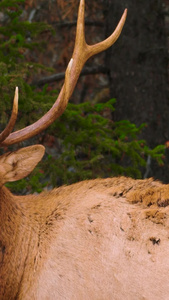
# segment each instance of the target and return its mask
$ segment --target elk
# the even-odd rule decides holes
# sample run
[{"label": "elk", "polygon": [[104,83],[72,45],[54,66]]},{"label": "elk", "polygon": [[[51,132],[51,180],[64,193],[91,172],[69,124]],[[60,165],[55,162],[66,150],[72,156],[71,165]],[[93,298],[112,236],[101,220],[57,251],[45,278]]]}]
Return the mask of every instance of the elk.
[{"label": "elk", "polygon": [[[65,186],[37,195],[15,196],[3,185],[7,182],[15,181],[27,176],[42,158],[45,152],[43,145],[34,145],[0,156],[0,300],[7,300],[77,300],[144,300],[169,300],[169,197],[169,186],[152,179],[139,180],[123,177],[91,180],[77,183],[70,186]],[[59,96],[52,108],[40,119],[33,124],[19,131],[12,133],[16,120],[18,108],[18,89],[16,88],[12,113],[8,125],[0,135],[1,146],[7,146],[27,139],[41,132],[62,114],[72,93],[83,66],[88,58],[110,47],[118,38],[125,22],[127,10],[125,10],[120,21],[112,35],[102,42],[91,46],[86,44],[84,34],[84,0],[80,0],[78,16],[76,38],[74,52],[66,71],[64,84]]]}]

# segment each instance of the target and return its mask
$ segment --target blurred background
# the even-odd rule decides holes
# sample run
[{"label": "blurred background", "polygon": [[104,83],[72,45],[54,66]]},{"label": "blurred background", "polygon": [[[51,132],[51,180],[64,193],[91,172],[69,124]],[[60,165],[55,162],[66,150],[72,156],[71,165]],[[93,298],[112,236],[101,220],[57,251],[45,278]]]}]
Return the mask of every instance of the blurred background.
[{"label": "blurred background", "polygon": [[[129,9],[126,23],[119,39],[109,50],[90,59],[85,66],[65,113],[47,130],[37,137],[8,149],[1,149],[1,153],[10,150],[36,143],[43,143],[46,148],[46,154],[43,161],[28,179],[24,179],[10,187],[17,193],[26,193],[32,191],[40,191],[45,188],[67,184],[86,179],[122,175],[138,178],[153,177],[169,184],[169,102],[168,91],[169,13],[169,0],[102,0],[92,1],[86,0],[85,18],[86,24],[86,40],[88,44],[94,44],[104,39],[113,32],[125,8]],[[0,4],[0,109],[1,119],[0,126],[1,132],[6,125],[11,112],[12,102],[15,85],[19,86],[20,93],[19,102],[19,115],[15,130],[19,129],[32,123],[42,116],[53,104],[63,84],[65,69],[71,57],[74,46],[76,23],[79,0],[2,0]]]}]

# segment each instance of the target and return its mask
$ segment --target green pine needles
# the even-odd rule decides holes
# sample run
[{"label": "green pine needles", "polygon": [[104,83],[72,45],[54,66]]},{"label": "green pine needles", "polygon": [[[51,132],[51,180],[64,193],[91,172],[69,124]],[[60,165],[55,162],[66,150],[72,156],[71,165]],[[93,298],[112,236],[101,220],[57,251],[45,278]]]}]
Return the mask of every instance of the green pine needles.
[{"label": "green pine needles", "polygon": [[59,139],[59,148],[55,157],[49,155],[43,165],[47,167],[45,173],[49,178],[53,185],[68,184],[81,180],[102,177],[122,175],[129,176],[137,178],[141,178],[146,167],[147,157],[150,156],[160,164],[163,163],[162,157],[164,153],[164,146],[160,145],[151,150],[144,140],[139,139],[140,132],[146,126],[143,124],[138,128],[133,124],[126,120],[115,122],[103,115],[109,111],[109,117],[114,110],[115,99],[111,99],[106,103],[97,104],[93,105],[89,102],[77,105],[69,104],[66,110],[59,120],[56,121],[49,130],[51,134],[55,134]]}]

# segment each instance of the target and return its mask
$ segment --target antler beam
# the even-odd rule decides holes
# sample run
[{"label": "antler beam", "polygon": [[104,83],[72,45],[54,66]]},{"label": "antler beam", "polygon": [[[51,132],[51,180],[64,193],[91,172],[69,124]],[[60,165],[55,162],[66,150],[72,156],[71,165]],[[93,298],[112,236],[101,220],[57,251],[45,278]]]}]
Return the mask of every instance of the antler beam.
[{"label": "antler beam", "polygon": [[11,134],[6,138],[6,134],[4,135],[6,139],[4,139],[1,145],[10,145],[28,139],[44,130],[51,124],[63,113],[72,94],[78,79],[81,71],[86,61],[92,56],[109,48],[118,38],[121,32],[125,22],[127,14],[127,10],[126,8],[116,28],[112,34],[108,38],[101,42],[94,45],[88,45],[85,40],[85,29],[84,20],[85,0],[80,0],[77,25],[75,44],[72,58],[69,63],[65,75],[65,80],[64,84],[56,101],[52,107],[44,116],[34,123],[22,129]]}]

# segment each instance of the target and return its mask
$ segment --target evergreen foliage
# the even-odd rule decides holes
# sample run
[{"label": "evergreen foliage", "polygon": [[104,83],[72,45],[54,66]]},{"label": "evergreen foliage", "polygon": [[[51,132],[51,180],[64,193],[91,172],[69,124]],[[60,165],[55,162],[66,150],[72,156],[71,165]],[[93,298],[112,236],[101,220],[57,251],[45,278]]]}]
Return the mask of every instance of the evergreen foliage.
[{"label": "evergreen foliage", "polygon": [[17,124],[16,125],[18,129],[29,123],[35,121],[37,113],[37,108],[43,99],[42,94],[38,94],[27,82],[32,74],[37,72],[39,68],[49,69],[44,66],[25,59],[25,54],[27,50],[33,49],[38,47],[39,51],[42,49],[42,44],[36,42],[36,37],[42,32],[48,30],[52,30],[51,26],[43,23],[30,23],[27,21],[21,21],[22,5],[26,0],[4,0],[0,2],[1,13],[3,12],[4,19],[0,28],[0,98],[4,100],[0,102],[1,122],[0,127],[2,130],[2,125],[6,126],[7,118],[10,114],[15,87],[18,86],[20,95],[19,100],[19,115]]},{"label": "evergreen foliage", "polygon": [[78,105],[70,104],[60,119],[55,122],[50,129],[51,134],[56,134],[60,141],[60,147],[55,158],[49,155],[45,161],[46,169],[45,173],[50,179],[50,181],[54,186],[66,183],[69,184],[81,180],[102,177],[122,175],[138,178],[142,177],[141,171],[145,170],[148,155],[157,160],[159,164],[163,164],[162,157],[164,153],[164,146],[160,145],[151,150],[147,145],[145,141],[139,139],[139,134],[146,124],[142,124],[139,128],[125,119],[119,122],[114,122],[109,118],[105,117],[103,114],[109,110],[109,116],[114,110],[115,99],[111,99],[106,103],[101,103],[93,105],[89,103],[83,103]]}]

